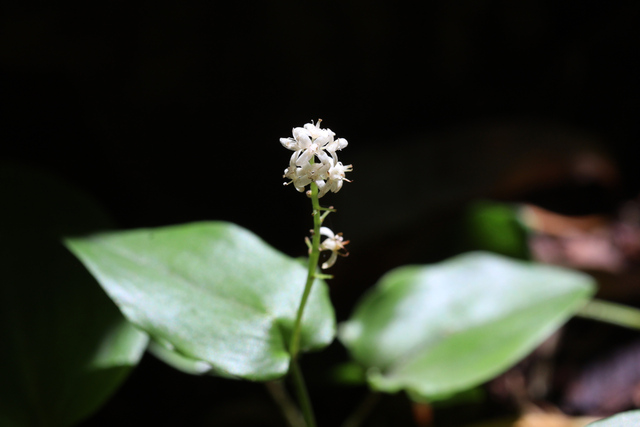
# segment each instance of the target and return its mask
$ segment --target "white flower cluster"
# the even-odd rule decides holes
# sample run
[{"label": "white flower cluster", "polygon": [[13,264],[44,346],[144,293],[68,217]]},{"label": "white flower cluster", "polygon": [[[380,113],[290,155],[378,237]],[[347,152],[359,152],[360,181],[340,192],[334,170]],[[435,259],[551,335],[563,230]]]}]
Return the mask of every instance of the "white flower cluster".
[{"label": "white flower cluster", "polygon": [[[347,140],[343,138],[334,139],[335,134],[329,129],[323,129],[319,127],[321,119],[316,124],[312,122],[293,129],[293,137],[280,138],[281,145],[294,152],[291,157],[289,167],[285,169],[283,177],[291,180],[284,185],[292,184],[299,192],[304,192],[306,186],[313,182],[319,187],[318,197],[323,197],[328,191],[337,192],[342,188],[343,181],[351,182],[344,177],[346,172],[352,171],[352,165],[343,165],[338,159],[336,152],[345,148],[348,144]],[[317,157],[319,163],[314,162]]]}]

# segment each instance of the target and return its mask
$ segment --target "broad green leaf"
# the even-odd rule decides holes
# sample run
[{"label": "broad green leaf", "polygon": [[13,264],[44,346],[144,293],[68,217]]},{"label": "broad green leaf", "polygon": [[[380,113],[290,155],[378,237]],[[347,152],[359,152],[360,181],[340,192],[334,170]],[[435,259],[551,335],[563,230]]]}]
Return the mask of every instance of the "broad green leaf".
[{"label": "broad green leaf", "polygon": [[587,275],[555,267],[519,261],[488,253],[476,252],[459,256],[438,264],[426,266],[409,266],[390,271],[360,302],[350,320],[341,325],[340,338],[355,360],[367,368],[368,381],[374,389],[389,392],[408,390],[427,398],[454,393],[473,387],[499,374],[526,355],[584,305],[594,290],[593,280]]},{"label": "broad green leaf", "polygon": [[[287,372],[290,358],[287,349],[291,332],[306,279],[307,269],[298,261],[278,252],[249,231],[231,223],[221,222],[202,222],[175,226],[101,234],[67,241],[67,245],[84,263],[129,320],[150,334],[165,349],[155,348],[162,359],[180,369],[181,362],[171,363],[171,359],[210,365],[212,374],[256,380],[269,380],[283,375]],[[335,335],[335,318],[325,282],[316,281],[305,311],[301,343],[304,350],[318,349],[329,344]]]},{"label": "broad green leaf", "polygon": [[640,409],[631,411],[620,413],[608,418],[588,424],[588,427],[634,427],[640,425]]},{"label": "broad green leaf", "polygon": [[148,338],[124,319],[120,312],[82,265],[60,242],[65,234],[92,232],[109,227],[111,223],[94,201],[52,177],[24,167],[2,165],[0,169],[0,194],[3,204],[0,210],[0,239],[2,243],[0,266],[3,276],[0,291],[0,425],[10,427],[43,426],[71,426],[97,409],[119,386],[143,354]]}]

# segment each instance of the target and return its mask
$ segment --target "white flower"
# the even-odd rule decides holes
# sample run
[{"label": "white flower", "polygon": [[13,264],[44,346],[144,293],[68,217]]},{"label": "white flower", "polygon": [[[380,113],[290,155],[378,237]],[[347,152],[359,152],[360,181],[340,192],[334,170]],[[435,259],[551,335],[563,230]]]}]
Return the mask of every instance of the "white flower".
[{"label": "white flower", "polygon": [[343,138],[334,139],[335,133],[328,129],[322,129],[318,127],[322,119],[319,119],[317,123],[313,125],[313,122],[304,125],[304,129],[308,131],[312,138],[321,146],[333,156],[336,162],[335,152],[344,149],[348,144],[347,140]]},{"label": "white flower", "polygon": [[320,118],[315,124],[312,122],[304,125],[304,129],[310,134],[311,138],[315,140],[317,139],[323,142],[327,141],[335,135],[331,130],[327,129],[321,129],[319,126],[322,120]]},{"label": "white flower", "polygon": [[329,165],[323,163],[317,164],[308,163],[301,167],[297,167],[292,158],[289,168],[285,169],[283,177],[291,180],[284,185],[287,185],[293,183],[295,188],[300,192],[304,192],[307,185],[314,181],[326,179],[328,177],[327,173],[330,167]]},{"label": "white flower", "polygon": [[345,249],[345,245],[350,242],[344,240],[341,233],[334,234],[333,231],[326,227],[320,227],[320,234],[326,238],[320,245],[319,250],[323,251],[327,250],[332,252],[328,260],[321,265],[322,269],[326,269],[334,265],[338,255],[347,256],[349,252],[339,252]]},{"label": "white flower", "polygon": [[324,183],[324,181],[316,182],[319,188],[318,198],[324,196],[327,192],[331,191],[337,193],[342,187],[344,181],[350,182],[350,180],[346,179],[345,174],[347,172],[352,172],[352,165],[348,165],[344,166],[341,162],[337,162],[329,168],[327,173],[328,177]]},{"label": "white flower", "polygon": [[281,144],[286,148],[293,151],[292,159],[294,159],[297,166],[302,166],[310,162],[315,155],[322,161],[328,161],[328,157],[324,151],[324,147],[332,139],[327,132],[318,128],[314,124],[308,125],[303,128],[298,127],[293,129],[293,138],[280,138]]},{"label": "white flower", "polygon": [[293,138],[290,137],[286,138],[280,138],[281,144],[286,148],[293,151],[297,151],[310,144],[310,136],[308,132],[304,128],[298,127],[292,129]]},{"label": "white flower", "polygon": [[338,157],[335,157],[336,151],[344,149],[348,144],[347,140],[343,138],[339,138],[335,140],[334,141],[332,137],[330,141],[325,147],[326,151],[330,152],[336,161]]}]

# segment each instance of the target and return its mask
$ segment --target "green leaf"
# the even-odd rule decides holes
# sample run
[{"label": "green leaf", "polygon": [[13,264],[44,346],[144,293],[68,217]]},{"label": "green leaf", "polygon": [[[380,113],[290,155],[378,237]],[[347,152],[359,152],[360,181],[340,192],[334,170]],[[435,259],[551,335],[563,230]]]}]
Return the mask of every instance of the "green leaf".
[{"label": "green leaf", "polygon": [[588,424],[588,427],[625,427],[636,426],[640,425],[640,409],[631,411],[620,413],[608,418]]},{"label": "green leaf", "polygon": [[464,227],[460,227],[466,233],[467,247],[472,250],[486,251],[521,259],[530,259],[528,247],[527,234],[524,226],[520,221],[517,207],[513,205],[485,200],[480,200],[472,203],[466,208]]},{"label": "green leaf", "polygon": [[[210,365],[212,374],[255,380],[269,380],[283,375],[287,372],[290,359],[287,348],[306,279],[307,270],[300,262],[275,250],[249,231],[231,223],[221,222],[202,222],[175,226],[102,234],[67,241],[68,247],[78,256],[132,323],[146,331],[168,351],[176,353],[183,361],[201,362]],[[301,341],[303,350],[319,349],[329,344],[335,335],[335,319],[326,284],[317,279],[304,314]]]},{"label": "green leaf", "polygon": [[347,386],[360,386],[366,384],[366,373],[362,366],[352,361],[348,361],[337,365],[328,370],[326,376],[330,381],[336,385]]},{"label": "green leaf", "polygon": [[407,393],[410,399],[415,402],[423,403],[427,403],[436,408],[440,408],[458,406],[475,403],[480,403],[485,400],[486,396],[485,390],[480,387],[474,387],[457,392],[437,396],[433,395],[426,397],[420,395],[414,390],[408,390]]},{"label": "green leaf", "polygon": [[0,343],[0,425],[12,427],[35,426],[71,426],[97,409],[119,386],[144,353],[148,337],[124,319],[120,312],[78,260],[62,246],[61,239],[65,234],[90,232],[109,227],[111,223],[94,201],[51,176],[24,167],[1,165],[0,170],[0,193],[3,203],[0,213],[0,238],[2,242],[0,265],[3,277],[0,287]]},{"label": "green leaf", "polygon": [[341,325],[340,338],[355,360],[367,368],[368,381],[374,389],[389,392],[409,390],[425,397],[455,393],[475,386],[501,373],[530,352],[580,308],[594,292],[594,281],[587,275],[555,267],[513,260],[502,256],[476,252],[459,256],[438,264],[426,266],[409,266],[390,271],[360,302],[349,321]]},{"label": "green leaf", "polygon": [[147,349],[153,355],[167,364],[183,372],[194,375],[199,375],[207,373],[211,370],[211,365],[203,361],[190,358],[174,351],[173,346],[168,343],[162,344],[154,340],[151,340]]}]

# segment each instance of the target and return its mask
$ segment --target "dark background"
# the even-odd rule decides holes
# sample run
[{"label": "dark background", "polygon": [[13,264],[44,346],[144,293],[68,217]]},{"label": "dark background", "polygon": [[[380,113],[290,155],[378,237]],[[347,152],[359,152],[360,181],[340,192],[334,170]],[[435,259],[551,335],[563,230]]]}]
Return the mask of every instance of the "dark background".
[{"label": "dark background", "polygon": [[[322,200],[339,208],[329,225],[353,241],[350,259],[340,260],[332,286],[339,318],[345,318],[359,294],[389,268],[408,262],[428,262],[457,252],[450,238],[450,214],[472,198],[493,196],[507,200],[530,200],[567,213],[608,212],[640,190],[636,151],[640,89],[638,52],[640,5],[637,1],[422,1],[420,9],[393,1],[279,2],[151,2],[129,1],[3,5],[0,9],[0,160],[30,165],[59,176],[96,198],[122,228],[157,226],[200,220],[222,219],[242,224],[291,256],[304,255],[303,237],[311,224],[308,201],[291,187],[282,187],[282,174],[290,156],[277,139],[291,135],[291,128],[322,117],[323,124],[351,143],[339,156],[344,164],[354,164],[353,182]],[[183,379],[147,357],[115,401],[86,425],[96,426],[120,411],[132,411],[130,399],[152,403],[153,393],[166,393],[158,419],[174,413],[170,404],[179,395],[192,412],[211,413],[201,394],[186,392],[216,385],[253,391],[264,398],[255,385],[233,385],[217,379]],[[572,173],[572,156],[584,149],[595,150],[614,167],[614,173],[593,173],[586,181]],[[345,263],[367,271],[346,273]],[[163,386],[148,388],[153,379]]]}]

